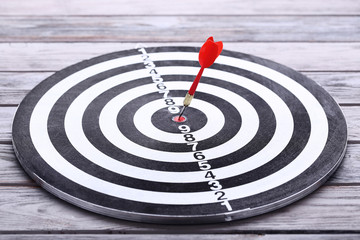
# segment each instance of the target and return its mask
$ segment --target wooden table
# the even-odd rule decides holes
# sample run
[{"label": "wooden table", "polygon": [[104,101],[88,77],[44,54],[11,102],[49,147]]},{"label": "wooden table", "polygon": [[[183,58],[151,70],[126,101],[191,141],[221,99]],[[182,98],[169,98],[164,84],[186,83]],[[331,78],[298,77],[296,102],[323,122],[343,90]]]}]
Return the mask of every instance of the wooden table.
[{"label": "wooden table", "polygon": [[[50,0],[23,1],[19,0],[1,0],[0,6],[0,205],[0,239],[13,239],[26,236],[32,239],[105,239],[133,239],[166,239],[356,239],[360,239],[360,15],[360,0],[313,0],[306,2],[302,0],[242,1],[229,0],[223,1],[199,0],[166,1],[114,0],[74,0],[70,1]],[[11,122],[17,106],[28,91],[49,75],[73,63],[102,54],[134,47],[137,42],[145,43],[149,46],[172,45],[183,45],[200,46],[209,35],[214,35],[216,40],[223,40],[225,49],[248,53],[273,60],[298,70],[322,85],[339,103],[347,119],[349,133],[348,146],[345,158],[338,171],[326,184],[309,196],[289,206],[267,214],[243,220],[220,224],[190,226],[145,224],[119,220],[98,215],[78,208],[58,199],[42,189],[25,174],[16,159],[11,143]]]}]

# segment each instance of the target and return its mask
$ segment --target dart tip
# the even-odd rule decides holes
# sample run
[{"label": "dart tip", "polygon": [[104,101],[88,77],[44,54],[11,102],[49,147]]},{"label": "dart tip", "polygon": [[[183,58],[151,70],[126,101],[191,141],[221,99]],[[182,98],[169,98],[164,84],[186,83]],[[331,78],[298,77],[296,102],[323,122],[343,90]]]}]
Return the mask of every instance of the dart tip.
[{"label": "dart tip", "polygon": [[175,118],[174,116],[172,120],[173,120],[174,122],[181,123],[186,121],[186,117],[182,116],[184,117],[179,116],[175,116]]},{"label": "dart tip", "polygon": [[187,106],[185,105],[184,105],[180,112],[180,113],[178,117],[178,119],[182,119],[181,118]]},{"label": "dart tip", "polygon": [[[192,99],[193,99],[194,95],[192,95],[188,93],[185,96],[183,103],[183,106],[178,117],[178,120],[181,122],[185,121],[185,117],[183,120],[182,117],[182,116],[185,110],[190,104]],[[180,121],[181,120],[183,121]]]}]

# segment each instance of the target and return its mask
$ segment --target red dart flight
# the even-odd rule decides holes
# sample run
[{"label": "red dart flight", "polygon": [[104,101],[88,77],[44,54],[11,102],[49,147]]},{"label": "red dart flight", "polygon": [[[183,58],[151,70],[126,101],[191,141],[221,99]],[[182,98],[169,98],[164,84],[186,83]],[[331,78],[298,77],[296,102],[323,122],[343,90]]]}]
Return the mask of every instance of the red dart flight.
[{"label": "red dart flight", "polygon": [[198,84],[203,73],[204,69],[210,67],[215,61],[222,51],[223,47],[223,43],[221,41],[215,42],[214,41],[213,37],[209,37],[205,43],[204,43],[199,52],[199,62],[201,66],[201,68],[194,81],[190,89],[187,93],[184,100],[183,105],[184,105],[182,109],[178,118],[177,117],[178,121],[182,120],[181,116],[182,116],[185,110],[190,104],[190,103],[193,98]]}]

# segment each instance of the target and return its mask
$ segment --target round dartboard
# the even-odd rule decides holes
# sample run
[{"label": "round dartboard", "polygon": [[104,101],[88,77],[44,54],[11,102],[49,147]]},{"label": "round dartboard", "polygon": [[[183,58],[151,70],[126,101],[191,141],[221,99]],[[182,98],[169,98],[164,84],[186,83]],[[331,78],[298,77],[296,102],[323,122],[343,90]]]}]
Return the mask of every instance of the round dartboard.
[{"label": "round dartboard", "polygon": [[34,180],[51,193],[82,208],[113,217],[136,221],[162,223],[204,223],[229,221],[265,213],[291,203],[307,195],[321,185],[338,167],[345,152],[347,137],[346,121],[338,105],[328,93],[313,81],[292,69],[265,59],[237,52],[224,50],[213,65],[205,70],[194,98],[184,114],[184,120],[176,121],[185,95],[200,68],[198,61],[199,48],[187,47],[162,47],[150,48],[140,47],[134,49],[112,53],[84,61],[59,71],[42,82],[29,93],[19,106],[13,124],[13,143],[16,154],[22,166]]}]

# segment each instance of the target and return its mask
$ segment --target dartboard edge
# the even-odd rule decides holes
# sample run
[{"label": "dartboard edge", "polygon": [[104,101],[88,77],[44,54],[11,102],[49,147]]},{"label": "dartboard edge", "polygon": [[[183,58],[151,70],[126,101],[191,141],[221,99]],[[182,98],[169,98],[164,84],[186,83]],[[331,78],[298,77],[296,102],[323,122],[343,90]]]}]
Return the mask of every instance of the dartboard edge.
[{"label": "dartboard edge", "polygon": [[205,70],[194,99],[185,113],[186,121],[181,123],[172,120],[180,110],[184,96],[200,68],[197,60],[199,47],[141,47],[107,54],[74,64],[51,75],[30,91],[19,105],[14,118],[12,128],[12,138],[15,154],[27,174],[38,184],[52,194],[72,204],[93,212],[125,220],[165,224],[194,224],[225,222],[260,215],[288,205],[306,196],[322,185],[337,169],[345,154],[347,142],[347,128],[345,118],[338,104],[322,87],[301,73],[273,61],[238,52],[224,50],[214,64]]}]

